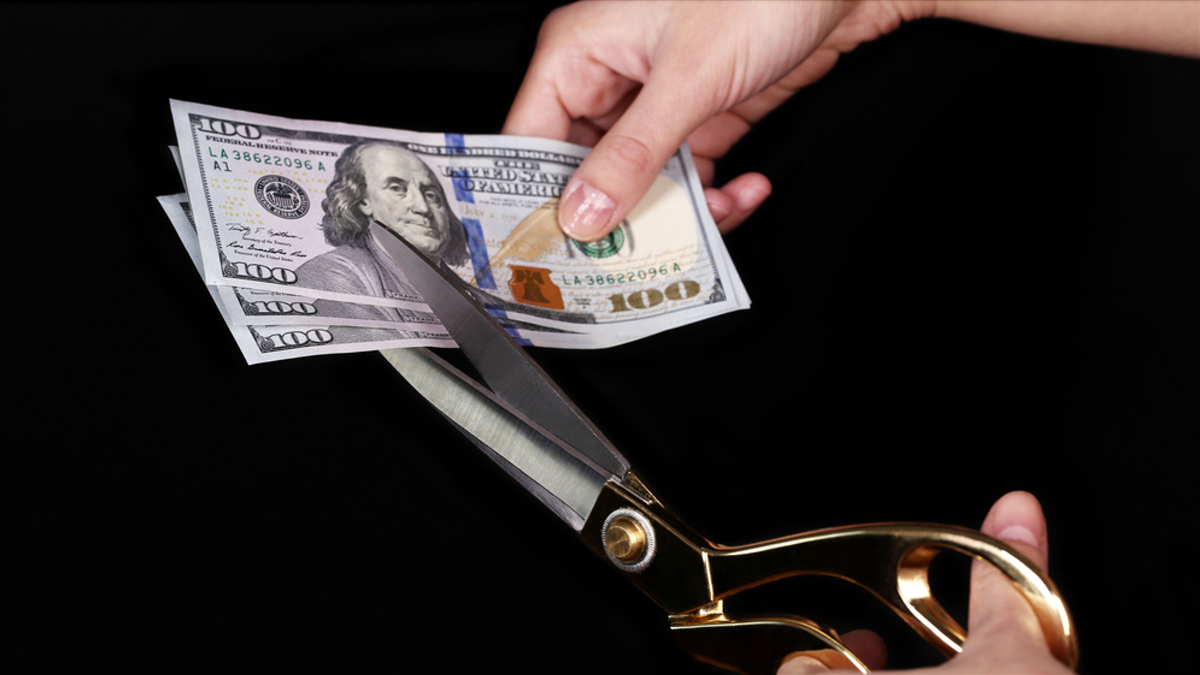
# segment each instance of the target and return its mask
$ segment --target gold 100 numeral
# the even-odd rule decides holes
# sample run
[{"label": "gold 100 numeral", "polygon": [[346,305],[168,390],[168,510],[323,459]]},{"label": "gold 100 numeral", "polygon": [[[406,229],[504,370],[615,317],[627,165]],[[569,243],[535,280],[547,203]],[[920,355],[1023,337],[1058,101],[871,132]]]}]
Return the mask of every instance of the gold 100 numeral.
[{"label": "gold 100 numeral", "polygon": [[665,300],[677,301],[691,298],[700,293],[701,288],[699,283],[689,280],[681,280],[672,283],[661,291],[654,288],[641,290],[627,294],[613,294],[608,297],[613,306],[613,312],[619,312],[648,309],[657,306]]}]

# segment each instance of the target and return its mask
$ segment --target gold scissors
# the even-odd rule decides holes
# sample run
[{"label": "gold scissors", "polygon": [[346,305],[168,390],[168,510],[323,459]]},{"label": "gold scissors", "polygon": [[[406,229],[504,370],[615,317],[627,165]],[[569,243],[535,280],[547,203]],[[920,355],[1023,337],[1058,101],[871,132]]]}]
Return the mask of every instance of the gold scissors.
[{"label": "gold scissors", "polygon": [[724,600],[748,589],[795,575],[825,575],[845,579],[866,589],[895,611],[910,627],[949,657],[960,651],[967,634],[932,595],[928,575],[931,560],[945,549],[986,561],[1009,578],[1033,608],[1053,655],[1073,669],[1078,659],[1077,639],[1068,610],[1051,580],[1029,560],[1003,543],[968,528],[918,523],[865,524],[819,530],[750,545],[728,547],[710,543],[669,512],[631,471],[629,463],[525,352],[458,279],[435,265],[396,234],[376,221],[371,232],[404,271],[485,381],[487,388],[431,352],[421,349],[387,349],[381,353],[410,384],[474,443],[570,526],[616,571],[652,598],[668,614],[669,626],[684,648],[700,661],[746,675],[773,675],[787,655],[804,653],[828,665],[869,672],[832,629],[799,616],[741,616],[725,613]]}]

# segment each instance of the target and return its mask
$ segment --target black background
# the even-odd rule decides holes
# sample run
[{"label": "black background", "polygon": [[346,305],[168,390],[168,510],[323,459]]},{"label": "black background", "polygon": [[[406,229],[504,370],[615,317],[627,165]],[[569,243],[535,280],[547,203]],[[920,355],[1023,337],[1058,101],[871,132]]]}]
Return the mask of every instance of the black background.
[{"label": "black background", "polygon": [[[427,408],[376,353],[330,356],[247,367],[154,197],[182,190],[166,146],[174,142],[168,97],[277,115],[431,131],[498,133],[549,5],[332,5],[6,6],[0,10],[5,94],[3,158],[8,200],[7,388],[14,397],[6,455],[2,610],[12,620],[2,661],[7,672],[403,672],[519,668],[527,672],[706,672],[677,649],[659,612]],[[728,176],[759,169],[776,185],[768,204],[726,241],[754,307],[609,351],[532,353],[623,450],[658,496],[706,536],[728,545],[825,526],[884,520],[925,520],[977,526],[994,500],[1009,489],[1030,489],[1044,501],[1051,527],[1051,571],[1077,617],[1085,673],[1121,672],[1151,664],[1186,670],[1197,598],[1194,487],[1197,428],[1197,189],[1200,179],[1200,68],[1182,59],[1040,40],[931,20],[863,46],[760,125],[720,168]],[[887,637],[897,667],[938,660],[860,590],[805,580],[756,590],[739,607],[809,614],[842,630],[871,626]],[[966,566],[947,565],[949,598]]]}]

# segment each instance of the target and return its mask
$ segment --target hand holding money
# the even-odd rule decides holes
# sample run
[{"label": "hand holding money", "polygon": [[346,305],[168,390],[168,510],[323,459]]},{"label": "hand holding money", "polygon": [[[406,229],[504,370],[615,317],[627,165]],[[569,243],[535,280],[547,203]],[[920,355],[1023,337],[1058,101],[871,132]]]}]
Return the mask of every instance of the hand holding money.
[{"label": "hand holding money", "polygon": [[[677,147],[687,140],[711,180],[713,160],[725,153],[757,121],[832,66],[838,52],[850,49],[854,43],[826,39],[825,53],[808,60],[837,23],[851,11],[863,14],[854,3],[765,3],[709,2],[701,3],[579,3],[558,9],[544,23],[536,52],[505,124],[505,133],[547,135],[596,145],[565,191],[562,227],[574,237],[586,240],[606,236],[640,200]],[[762,174],[747,174],[705,194],[725,231],[737,226],[765,200],[771,187]],[[868,27],[889,25],[887,21],[870,21]],[[863,39],[867,30],[859,25],[856,38]]]}]

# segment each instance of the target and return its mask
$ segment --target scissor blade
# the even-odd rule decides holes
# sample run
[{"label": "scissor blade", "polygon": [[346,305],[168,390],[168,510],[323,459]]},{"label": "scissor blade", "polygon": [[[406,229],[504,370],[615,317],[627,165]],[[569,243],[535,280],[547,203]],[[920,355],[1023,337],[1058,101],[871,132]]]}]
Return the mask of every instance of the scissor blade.
[{"label": "scissor blade", "polygon": [[629,470],[629,464],[614,447],[524,351],[456,277],[441,269],[397,234],[376,221],[371,226],[372,234],[380,245],[397,263],[495,394],[503,400],[611,474],[621,477]]},{"label": "scissor blade", "polygon": [[566,446],[519,412],[446,362],[425,349],[389,349],[380,351],[393,367],[463,433],[536,497],[578,532],[582,529],[609,474]]}]

